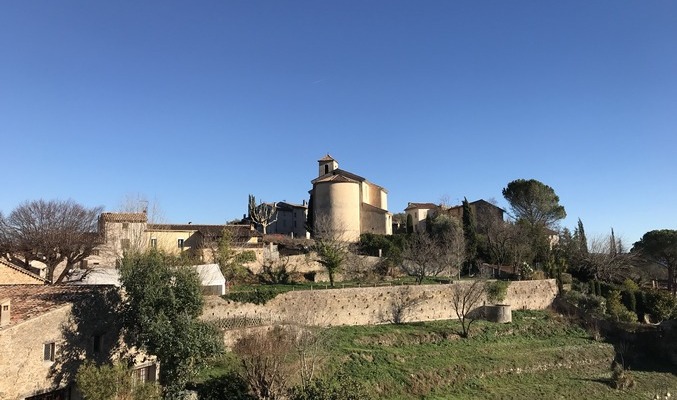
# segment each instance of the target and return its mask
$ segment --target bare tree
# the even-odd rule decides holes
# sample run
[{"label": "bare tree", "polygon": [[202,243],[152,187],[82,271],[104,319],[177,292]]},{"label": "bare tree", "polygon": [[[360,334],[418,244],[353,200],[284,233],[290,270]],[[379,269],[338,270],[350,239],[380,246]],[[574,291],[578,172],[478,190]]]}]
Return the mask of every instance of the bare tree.
[{"label": "bare tree", "polygon": [[6,237],[13,257],[20,255],[25,266],[34,260],[44,263],[47,268],[47,280],[53,281],[56,267],[65,260],[67,265],[63,275],[67,273],[78,262],[87,257],[98,242],[97,229],[97,218],[101,211],[101,206],[89,209],[71,200],[64,201],[54,200],[49,201],[39,200],[24,203],[17,207],[6,219],[2,225],[3,236]]},{"label": "bare tree", "polygon": [[470,285],[465,282],[460,282],[452,285],[452,293],[451,297],[452,303],[452,308],[461,323],[462,329],[460,333],[462,337],[467,338],[470,332],[471,324],[477,319],[475,310],[480,304],[486,293],[486,285],[484,280],[474,280]]},{"label": "bare tree", "polygon": [[253,395],[262,400],[272,400],[283,399],[287,390],[287,383],[291,374],[290,364],[293,346],[291,336],[282,326],[277,326],[268,331],[256,333],[238,340],[232,350],[239,356],[243,369],[243,378],[247,383]]},{"label": "bare tree", "polygon": [[637,254],[631,253],[624,253],[618,252],[619,244],[612,236],[600,236],[589,240],[588,252],[583,255],[581,261],[582,265],[594,279],[599,280],[615,282],[621,282],[632,275],[633,271],[633,266],[637,261]]},{"label": "bare tree", "polygon": [[267,227],[277,221],[277,207],[275,202],[270,204],[262,202],[257,206],[255,196],[250,194],[249,197],[248,210],[250,219],[256,224],[261,226],[263,235],[267,234]]},{"label": "bare tree", "polygon": [[424,232],[413,234],[404,245],[402,253],[402,268],[404,272],[410,276],[414,276],[418,285],[427,277],[432,276],[437,276],[446,270],[452,275],[456,275],[464,258],[464,247],[463,236],[458,234],[458,232],[441,232],[434,237]]}]

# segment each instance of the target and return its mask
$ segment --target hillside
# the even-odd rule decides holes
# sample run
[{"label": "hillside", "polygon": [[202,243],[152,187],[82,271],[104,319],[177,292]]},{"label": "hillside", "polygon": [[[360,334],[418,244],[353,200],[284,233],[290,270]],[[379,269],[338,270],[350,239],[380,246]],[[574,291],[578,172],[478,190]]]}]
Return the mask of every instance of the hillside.
[{"label": "hillside", "polygon": [[669,373],[630,371],[637,385],[626,391],[614,390],[609,383],[611,362],[615,353],[612,345],[591,339],[587,332],[557,315],[546,311],[519,311],[513,313],[513,323],[502,325],[479,321],[473,327],[472,337],[464,341],[456,333],[460,327],[457,321],[441,321],[395,325],[335,327],[330,329],[323,369],[323,374],[336,374],[341,371],[364,384],[376,399],[455,399],[459,398],[506,399],[541,398],[628,398],[647,399],[677,387],[677,378]]}]

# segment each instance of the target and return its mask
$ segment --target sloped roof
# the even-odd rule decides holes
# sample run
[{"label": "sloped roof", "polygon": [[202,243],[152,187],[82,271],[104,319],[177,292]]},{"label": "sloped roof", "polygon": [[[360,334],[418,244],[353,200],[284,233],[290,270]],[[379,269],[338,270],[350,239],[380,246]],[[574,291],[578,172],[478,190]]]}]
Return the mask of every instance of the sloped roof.
[{"label": "sloped roof", "polygon": [[313,184],[319,183],[330,182],[341,182],[356,183],[360,183],[360,181],[349,177],[344,175],[333,175],[330,173],[322,176],[312,181]]},{"label": "sloped roof", "polygon": [[192,266],[196,271],[203,286],[222,285],[226,283],[226,280],[222,273],[219,264],[203,264],[199,265]]},{"label": "sloped roof", "polygon": [[386,210],[379,207],[374,206],[367,203],[362,203],[362,208],[367,211],[371,211],[378,212],[383,214],[387,214],[390,213]]},{"label": "sloped roof", "polygon": [[144,213],[122,213],[108,212],[106,213],[101,213],[100,217],[103,221],[110,222],[143,222],[143,223],[147,222],[147,215]]},{"label": "sloped roof", "polygon": [[369,181],[365,178],[361,176],[355,174],[341,169],[336,169],[315,179],[310,182],[313,184],[327,182],[365,182],[369,184],[382,190],[387,193],[387,190],[381,186]]},{"label": "sloped roof", "polygon": [[407,207],[405,208],[405,212],[406,210],[415,209],[433,209],[438,208],[438,205],[437,205],[433,203],[419,203],[409,202]]},{"label": "sloped roof", "polygon": [[317,161],[319,162],[336,161],[335,159],[328,154],[327,155]]},{"label": "sloped roof", "polygon": [[297,204],[285,202],[281,202],[277,202],[275,206],[279,209],[287,210],[291,210],[295,208],[307,209],[308,207],[307,205],[301,204]]},{"label": "sloped roof", "polygon": [[102,286],[93,286],[79,285],[75,286],[67,285],[6,285],[0,287],[0,300],[10,299],[11,303],[11,309],[10,324],[0,329],[15,325],[22,322],[39,316],[67,305],[94,292],[104,290]]},{"label": "sloped roof", "polygon": [[221,236],[223,230],[228,229],[235,237],[244,237],[248,238],[262,236],[258,231],[251,229],[250,225],[211,225],[189,224],[149,224],[146,231],[191,231],[198,232],[204,236],[215,237]]},{"label": "sloped roof", "polygon": [[24,274],[29,276],[41,282],[45,283],[49,282],[46,279],[26,269],[16,265],[9,261],[4,259],[0,258],[0,265],[4,266]]}]

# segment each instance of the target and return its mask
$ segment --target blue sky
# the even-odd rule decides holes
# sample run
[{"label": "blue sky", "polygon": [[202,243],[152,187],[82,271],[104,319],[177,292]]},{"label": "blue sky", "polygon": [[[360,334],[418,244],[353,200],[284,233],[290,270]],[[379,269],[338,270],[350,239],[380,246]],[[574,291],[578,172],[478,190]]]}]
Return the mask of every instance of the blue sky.
[{"label": "blue sky", "polygon": [[391,212],[402,212],[408,201],[425,202],[494,199],[507,206],[500,192],[510,180],[535,178],[553,187],[568,212],[562,226],[573,227],[580,216],[589,236],[607,233],[611,227],[630,245],[649,229],[677,228],[677,2],[667,1],[422,1],[173,1],[54,1],[4,2],[0,7],[0,132],[4,170],[0,211],[6,214],[25,199],[73,199],[83,204],[115,210],[127,195],[139,193],[158,203],[167,222],[220,223],[245,214],[248,193],[267,201],[303,201],[317,172],[317,160],[329,152],[344,168],[387,188]]}]

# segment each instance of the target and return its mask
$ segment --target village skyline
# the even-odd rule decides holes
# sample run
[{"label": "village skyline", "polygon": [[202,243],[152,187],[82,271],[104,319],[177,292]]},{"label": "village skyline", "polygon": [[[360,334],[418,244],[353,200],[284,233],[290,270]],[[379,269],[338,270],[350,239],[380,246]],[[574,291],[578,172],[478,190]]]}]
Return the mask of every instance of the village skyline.
[{"label": "village skyline", "polygon": [[243,217],[250,192],[260,200],[302,203],[316,175],[316,161],[328,153],[340,161],[342,167],[388,189],[388,211],[401,213],[408,203],[491,199],[508,209],[500,191],[514,179],[537,179],[555,190],[568,215],[560,225],[572,229],[580,217],[591,237],[606,235],[612,230],[630,247],[647,230],[676,228],[677,168],[674,163],[677,123],[675,112],[677,51],[672,43],[677,34],[675,3],[619,4],[610,1],[533,4],[529,2],[472,4],[391,2],[289,3],[203,3],[199,7],[173,2],[133,4],[29,3],[4,4],[0,19],[0,45],[5,49],[0,64],[0,126],[7,172],[0,210],[6,215],[22,202],[40,199],[72,199],[87,206],[114,211],[126,197],[140,195],[159,205],[167,222],[219,223]]}]

